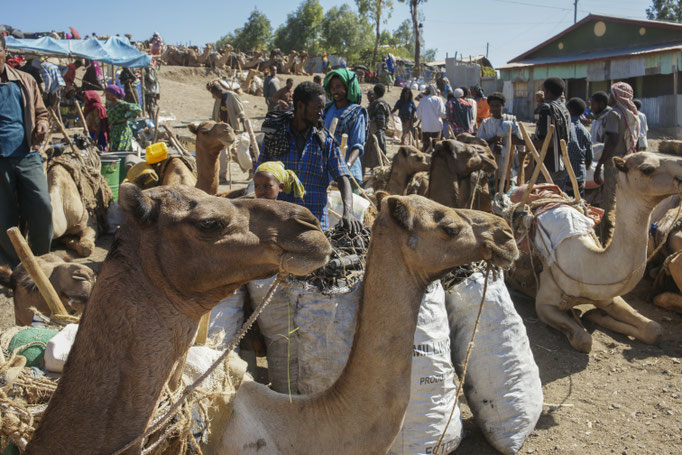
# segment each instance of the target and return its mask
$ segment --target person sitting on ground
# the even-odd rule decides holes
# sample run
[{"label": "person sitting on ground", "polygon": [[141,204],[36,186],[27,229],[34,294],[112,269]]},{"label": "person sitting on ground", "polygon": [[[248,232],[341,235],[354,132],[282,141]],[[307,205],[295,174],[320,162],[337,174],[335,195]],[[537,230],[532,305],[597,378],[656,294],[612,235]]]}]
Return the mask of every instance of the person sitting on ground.
[{"label": "person sitting on ground", "polygon": [[83,114],[91,137],[97,141],[97,145],[103,150],[107,148],[108,142],[109,128],[106,108],[104,106],[98,93],[94,91],[88,90],[83,93],[85,102]]},{"label": "person sitting on ground", "polygon": [[[584,195],[585,182],[587,173],[587,168],[591,166],[593,159],[592,144],[589,132],[581,121],[581,117],[585,111],[586,107],[586,103],[581,99],[576,97],[569,100],[567,104],[567,108],[571,116],[571,121],[569,133],[569,140],[567,147],[570,162],[576,177],[579,186],[580,196]],[[572,185],[567,185],[566,193],[572,197],[575,197]]]},{"label": "person sitting on ground", "polygon": [[[483,120],[477,132],[477,137],[481,138],[487,141],[497,160],[499,172],[502,172],[504,162],[507,152],[507,141],[508,129],[512,127],[512,145],[522,145],[524,144],[516,118],[514,115],[502,112],[506,103],[506,97],[500,92],[494,92],[487,97],[487,103],[490,110],[491,116]],[[516,154],[513,154],[512,169],[511,173],[512,177],[517,176],[521,165]]]},{"label": "person sitting on ground", "polygon": [[280,81],[277,75],[277,66],[274,64],[269,67],[269,75],[265,77],[263,87],[263,95],[265,99],[268,110],[268,112],[277,109],[277,104],[272,101],[273,96],[280,90]]},{"label": "person sitting on ground", "polygon": [[443,120],[446,116],[445,104],[442,99],[438,94],[438,90],[435,84],[431,84],[427,88],[423,98],[420,101],[416,113],[417,118],[421,120],[423,147],[424,153],[430,147],[431,139],[436,140],[440,140],[443,127]]},{"label": "person sitting on ground", "polygon": [[357,232],[362,229],[361,223],[353,216],[353,200],[351,184],[349,180],[350,172],[333,137],[325,129],[318,126],[321,119],[324,103],[324,88],[307,80],[296,87],[293,94],[294,111],[270,112],[261,126],[265,134],[257,167],[267,161],[280,161],[288,169],[294,171],[301,181],[306,191],[302,200],[293,193],[280,193],[277,199],[300,204],[309,209],[320,222],[322,229],[328,229],[327,192],[329,184],[332,180],[336,182],[340,191],[344,208],[342,218],[343,227],[352,232]]},{"label": "person sitting on ground", "polygon": [[490,116],[489,104],[483,90],[480,86],[476,85],[471,88],[471,91],[477,104],[477,108],[476,125],[480,127],[482,121]]},{"label": "person sitting on ground", "polygon": [[43,166],[43,161],[38,149],[49,131],[48,114],[35,79],[24,72],[16,70],[5,63],[7,53],[4,35],[0,35],[0,266],[3,270],[3,276],[11,268],[18,266],[19,259],[6,232],[10,227],[25,225],[29,232],[28,239],[29,246],[36,256],[49,253],[53,234],[51,213],[52,213],[47,179]]},{"label": "person sitting on ground", "polygon": [[77,69],[83,66],[83,62],[81,59],[77,59],[72,63],[70,63],[67,67],[66,71],[63,76],[66,87],[69,87],[74,85],[76,74]]},{"label": "person sitting on ground", "polygon": [[561,150],[559,145],[561,138],[568,144],[570,126],[571,122],[569,113],[561,99],[565,89],[565,84],[563,80],[557,77],[550,77],[543,82],[543,90],[545,94],[545,99],[539,110],[539,115],[533,140],[535,146],[539,152],[548,133],[550,124],[556,126],[550,142],[544,163],[554,183],[563,191],[565,190],[568,176],[561,157]]},{"label": "person sitting on ground", "polygon": [[458,88],[453,91],[453,96],[448,99],[446,106],[447,121],[452,132],[455,136],[460,133],[473,133],[472,113],[473,109],[470,103],[464,100],[464,91],[462,88]]},{"label": "person sitting on ground", "polygon": [[111,84],[105,90],[105,96],[107,101],[112,104],[107,108],[107,114],[110,133],[109,137],[110,141],[109,151],[131,151],[133,136],[129,121],[139,115],[142,111],[140,105],[133,103],[129,103],[123,100],[125,93],[121,87]]},{"label": "person sitting on ground", "polygon": [[[390,107],[383,97],[385,93],[385,86],[382,84],[376,84],[373,88],[372,92],[375,98],[368,107],[368,114],[370,122],[370,133],[375,135],[380,149],[385,156],[387,154],[386,139],[385,132],[388,126],[388,122],[390,115]],[[366,153],[362,158],[363,168],[373,168],[379,164],[378,151],[374,151],[372,155]]]},{"label": "person sitting on ground", "polygon": [[640,123],[640,132],[638,141],[637,146],[637,151],[646,151],[648,147],[648,141],[647,137],[648,129],[647,117],[641,110],[642,106],[642,102],[638,99],[634,99],[633,102],[638,111],[638,115]]},{"label": "person sitting on ground", "polygon": [[268,161],[259,165],[254,174],[254,192],[256,198],[276,200],[281,192],[288,193],[293,193],[294,197],[303,200],[305,193],[305,188],[293,171],[285,169],[283,163],[279,161]]},{"label": "person sitting on ground", "polygon": [[391,113],[398,111],[398,116],[402,125],[402,130],[401,145],[404,145],[408,134],[411,134],[412,138],[414,138],[414,134],[413,127],[416,114],[417,108],[413,100],[413,93],[409,87],[404,87],[401,92],[400,98],[395,104]]},{"label": "person sitting on ground", "polygon": [[360,158],[364,153],[364,146],[367,136],[369,123],[367,110],[360,104],[362,100],[362,93],[356,74],[346,68],[339,68],[328,73],[324,80],[324,88],[327,93],[328,98],[332,100],[324,108],[323,116],[325,127],[329,129],[335,117],[338,121],[334,136],[339,145],[342,141],[342,134],[348,134],[346,158],[352,176],[358,185],[363,182],[362,167]]},{"label": "person sitting on ground", "polygon": [[277,110],[290,110],[293,106],[292,91],[294,83],[293,78],[288,78],[286,81],[286,85],[280,89],[273,95],[271,100],[271,104],[275,105]]}]

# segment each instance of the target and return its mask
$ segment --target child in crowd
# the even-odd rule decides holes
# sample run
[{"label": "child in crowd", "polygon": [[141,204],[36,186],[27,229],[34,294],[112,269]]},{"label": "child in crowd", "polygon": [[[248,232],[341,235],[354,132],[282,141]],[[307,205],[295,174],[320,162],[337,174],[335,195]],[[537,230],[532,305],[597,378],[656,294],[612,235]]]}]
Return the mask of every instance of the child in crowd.
[{"label": "child in crowd", "polygon": [[297,198],[303,199],[305,193],[305,189],[293,170],[286,170],[282,162],[276,161],[269,161],[261,164],[256,170],[253,181],[254,185],[254,190],[256,198],[276,200],[280,192],[291,193],[292,191]]},{"label": "child in crowd", "polygon": [[647,134],[648,132],[648,127],[646,115],[641,110],[642,106],[642,102],[638,99],[634,99],[633,102],[638,111],[638,115],[640,122],[640,133],[637,144],[637,151],[646,151],[648,146]]}]

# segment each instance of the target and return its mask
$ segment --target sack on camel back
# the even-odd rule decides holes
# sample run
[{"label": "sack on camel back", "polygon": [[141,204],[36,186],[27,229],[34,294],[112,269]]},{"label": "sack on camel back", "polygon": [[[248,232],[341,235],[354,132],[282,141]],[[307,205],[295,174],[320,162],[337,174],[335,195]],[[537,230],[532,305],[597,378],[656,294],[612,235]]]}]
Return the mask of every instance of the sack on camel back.
[{"label": "sack on camel back", "polygon": [[[439,280],[429,286],[420,307],[414,339],[411,376],[410,399],[402,427],[388,453],[390,455],[422,455],[433,454],[439,439],[444,430],[455,402],[457,386],[451,358],[450,329],[447,322],[444,290]],[[458,403],[438,453],[449,454],[458,447],[463,437],[460,409]]]},{"label": "sack on camel back", "polygon": [[[542,387],[537,366],[533,358],[524,324],[514,307],[501,272],[494,281],[491,273],[478,331],[468,365],[464,392],[475,419],[490,444],[502,454],[514,454],[518,452],[528,435],[533,430],[542,411],[543,398]],[[445,300],[450,324],[452,347],[452,360],[460,375],[478,312],[484,286],[484,273],[476,272],[463,282],[446,291]]]},{"label": "sack on camel back", "polygon": [[[283,282],[278,287],[269,303],[257,319],[257,323],[266,343],[268,367],[268,374],[271,388],[275,391],[288,394],[290,386],[293,394],[297,394],[298,386],[298,368],[297,341],[296,337],[289,334],[295,327],[293,319],[299,287]],[[275,279],[274,276],[266,279],[249,282],[247,288],[253,310],[261,304]]]}]

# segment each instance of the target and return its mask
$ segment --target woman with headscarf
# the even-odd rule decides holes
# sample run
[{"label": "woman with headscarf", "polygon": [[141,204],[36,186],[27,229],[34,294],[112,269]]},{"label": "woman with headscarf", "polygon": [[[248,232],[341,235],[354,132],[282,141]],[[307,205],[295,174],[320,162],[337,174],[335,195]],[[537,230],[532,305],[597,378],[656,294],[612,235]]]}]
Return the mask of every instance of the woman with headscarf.
[{"label": "woman with headscarf", "polygon": [[323,85],[328,98],[333,100],[325,106],[323,116],[325,127],[329,129],[334,118],[338,118],[338,123],[334,135],[336,140],[340,145],[343,134],[348,134],[346,159],[352,175],[358,184],[362,184],[362,166],[359,158],[364,152],[364,145],[367,137],[369,121],[367,110],[360,104],[362,100],[362,94],[356,73],[345,68],[341,68],[329,72],[325,77]]},{"label": "woman with headscarf", "polygon": [[129,120],[141,114],[141,109],[138,104],[130,103],[123,101],[125,94],[124,90],[120,87],[115,85],[109,85],[105,90],[105,96],[107,100],[112,105],[107,110],[110,132],[110,144],[109,151],[128,151],[132,150],[132,130],[129,124]]},{"label": "woman with headscarf", "polygon": [[256,198],[276,200],[281,191],[288,194],[293,193],[294,196],[302,200],[305,194],[305,188],[294,171],[285,169],[284,164],[279,161],[267,161],[258,166],[254,175],[254,190]]},{"label": "woman with headscarf", "polygon": [[108,142],[109,128],[106,108],[104,106],[98,93],[94,91],[86,90],[84,94],[85,105],[83,114],[89,131],[92,138],[97,140],[97,144],[103,149],[106,149]]}]

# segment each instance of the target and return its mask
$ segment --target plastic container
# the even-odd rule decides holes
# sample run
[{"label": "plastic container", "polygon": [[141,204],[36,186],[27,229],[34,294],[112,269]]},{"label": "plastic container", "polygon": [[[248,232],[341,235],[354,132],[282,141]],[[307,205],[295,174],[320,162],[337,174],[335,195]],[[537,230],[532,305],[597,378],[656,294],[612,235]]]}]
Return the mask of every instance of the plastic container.
[{"label": "plastic container", "polygon": [[163,161],[167,158],[168,150],[167,145],[163,142],[159,142],[154,144],[149,145],[146,149],[145,157],[148,164],[154,164]]},{"label": "plastic container", "polygon": [[111,157],[101,156],[101,174],[105,179],[113,194],[115,201],[118,200],[118,196],[120,183],[120,163],[121,159],[118,157]]}]

